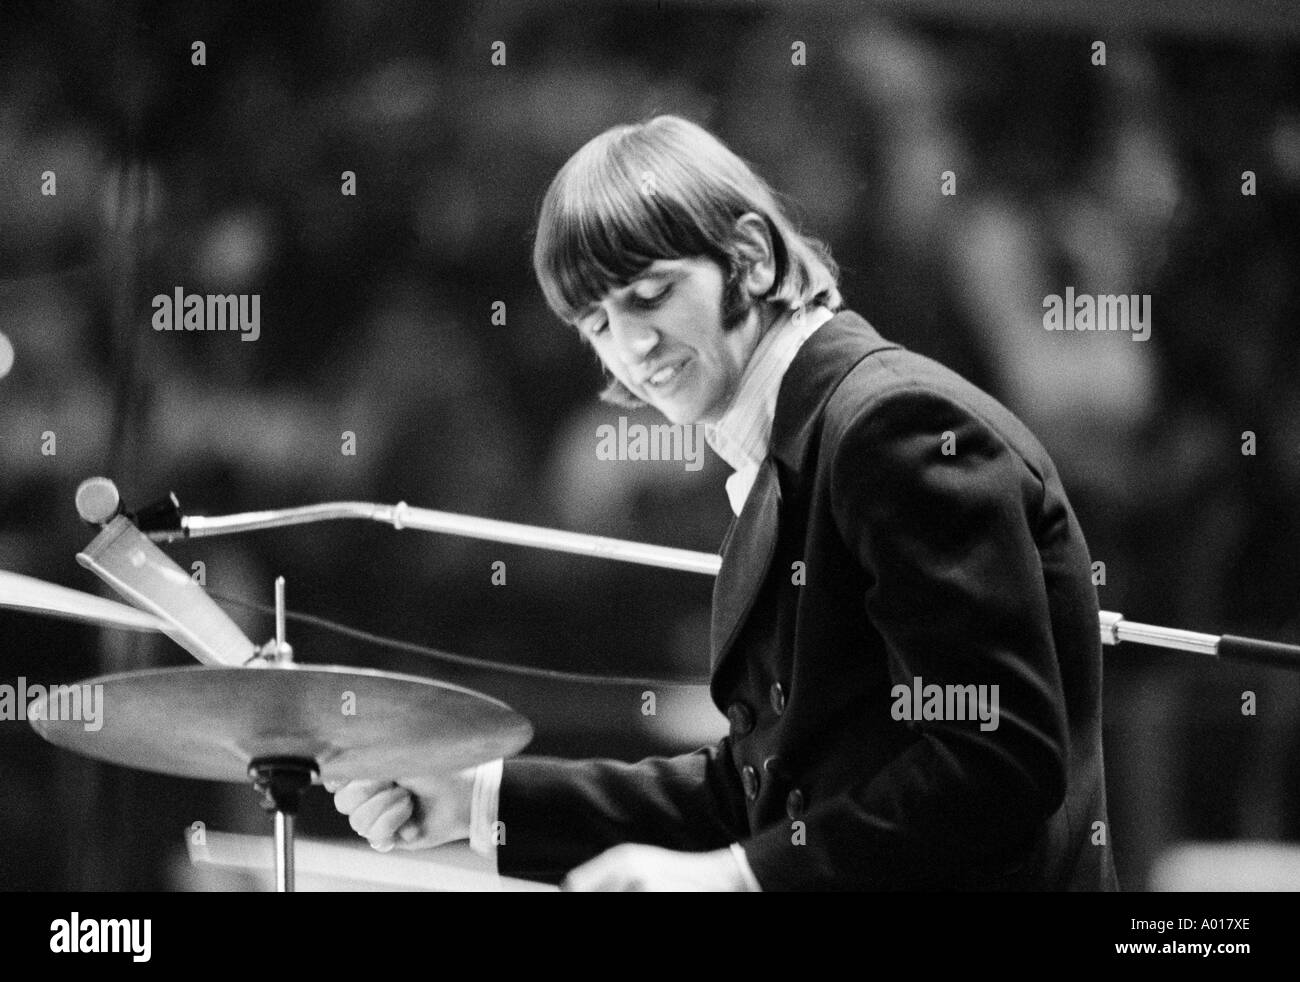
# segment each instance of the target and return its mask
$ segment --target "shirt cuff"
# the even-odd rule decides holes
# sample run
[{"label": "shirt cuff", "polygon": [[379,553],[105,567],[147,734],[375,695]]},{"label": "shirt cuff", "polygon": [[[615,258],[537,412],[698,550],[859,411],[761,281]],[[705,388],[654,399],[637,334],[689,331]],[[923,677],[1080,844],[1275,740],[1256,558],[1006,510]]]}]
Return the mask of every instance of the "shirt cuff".
[{"label": "shirt cuff", "polygon": [[476,768],[471,799],[469,845],[474,852],[484,856],[494,856],[496,843],[495,828],[498,818],[500,791],[503,769],[503,758],[480,765]]},{"label": "shirt cuff", "polygon": [[762,888],[752,871],[742,846],[738,842],[730,844],[730,849],[738,867],[746,892],[762,892]]}]

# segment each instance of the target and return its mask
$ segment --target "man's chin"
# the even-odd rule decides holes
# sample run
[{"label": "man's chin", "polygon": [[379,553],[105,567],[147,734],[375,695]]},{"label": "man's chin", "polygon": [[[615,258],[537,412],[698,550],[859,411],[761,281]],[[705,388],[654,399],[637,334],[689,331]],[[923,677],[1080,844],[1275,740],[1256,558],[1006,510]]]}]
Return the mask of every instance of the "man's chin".
[{"label": "man's chin", "polygon": [[687,407],[677,406],[662,406],[655,406],[670,424],[686,426],[691,425],[699,421],[699,414]]},{"label": "man's chin", "polygon": [[689,395],[684,392],[674,393],[680,397],[669,399],[647,400],[651,406],[666,418],[670,424],[687,426],[710,422],[710,409],[717,409],[717,402],[708,398],[701,398],[697,390]]}]

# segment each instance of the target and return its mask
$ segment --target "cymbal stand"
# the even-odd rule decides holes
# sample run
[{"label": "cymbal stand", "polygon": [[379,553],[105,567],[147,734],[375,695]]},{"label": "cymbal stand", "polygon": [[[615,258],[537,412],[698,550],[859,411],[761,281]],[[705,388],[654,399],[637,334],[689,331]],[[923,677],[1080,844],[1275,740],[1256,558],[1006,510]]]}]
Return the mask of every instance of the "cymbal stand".
[{"label": "cymbal stand", "polygon": [[[255,790],[263,796],[262,807],[274,813],[275,874],[277,892],[294,892],[294,824],[303,793],[313,784],[319,772],[317,762],[308,758],[288,757],[265,757],[252,760],[248,772]],[[259,649],[256,664],[285,667],[292,664],[293,652],[285,637],[285,577],[277,577],[275,584],[276,636]]]}]

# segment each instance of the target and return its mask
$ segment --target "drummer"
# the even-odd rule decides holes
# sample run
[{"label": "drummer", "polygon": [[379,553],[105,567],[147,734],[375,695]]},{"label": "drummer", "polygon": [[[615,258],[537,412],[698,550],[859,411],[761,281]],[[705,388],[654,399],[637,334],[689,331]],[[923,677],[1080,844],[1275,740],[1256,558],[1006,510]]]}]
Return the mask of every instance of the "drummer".
[{"label": "drummer", "polygon": [[710,447],[734,470],[725,487],[735,520],[724,542],[712,613],[712,698],[731,723],[727,737],[694,753],[635,762],[519,757],[436,779],[352,783],[334,789],[337,807],[377,849],[420,849],[459,839],[495,856],[501,873],[559,880],[575,890],[1024,889],[1115,889],[1101,747],[1101,652],[1088,549],[1055,467],[1040,444],[1006,408],[950,370],[888,341],[842,303],[835,264],[824,246],[797,230],[767,184],[712,134],[678,117],[609,129],[578,150],[557,175],[541,205],[534,268],[550,307],[592,347],[608,374],[607,401],[653,407],[674,424],[703,423]]}]

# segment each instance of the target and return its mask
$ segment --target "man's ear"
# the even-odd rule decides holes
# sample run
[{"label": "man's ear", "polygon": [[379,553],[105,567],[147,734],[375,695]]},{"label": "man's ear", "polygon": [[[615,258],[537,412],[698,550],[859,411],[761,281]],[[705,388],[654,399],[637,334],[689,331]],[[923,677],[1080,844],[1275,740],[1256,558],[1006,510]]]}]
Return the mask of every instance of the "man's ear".
[{"label": "man's ear", "polygon": [[746,212],[737,219],[735,227],[736,233],[735,249],[744,265],[744,273],[740,284],[755,300],[764,297],[772,290],[776,279],[776,266],[775,253],[768,222],[760,215],[754,212]]}]

